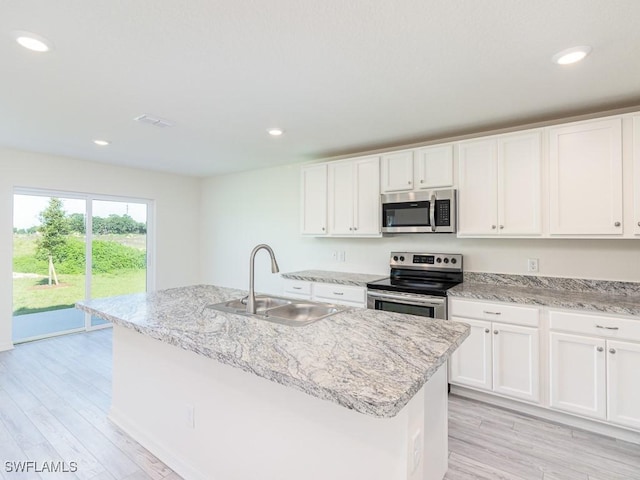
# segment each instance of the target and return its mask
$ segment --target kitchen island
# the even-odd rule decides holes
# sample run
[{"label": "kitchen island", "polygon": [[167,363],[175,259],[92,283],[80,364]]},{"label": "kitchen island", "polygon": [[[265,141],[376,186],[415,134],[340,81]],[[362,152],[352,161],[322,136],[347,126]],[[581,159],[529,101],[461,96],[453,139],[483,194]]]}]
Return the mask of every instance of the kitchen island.
[{"label": "kitchen island", "polygon": [[293,327],[211,309],[210,305],[246,295],[244,291],[201,285],[83,302],[77,307],[114,323],[113,397],[110,418],[186,479],[348,479],[361,478],[387,480],[441,479],[446,470],[447,456],[446,359],[470,333],[468,325],[365,309],[351,309],[303,327]]}]

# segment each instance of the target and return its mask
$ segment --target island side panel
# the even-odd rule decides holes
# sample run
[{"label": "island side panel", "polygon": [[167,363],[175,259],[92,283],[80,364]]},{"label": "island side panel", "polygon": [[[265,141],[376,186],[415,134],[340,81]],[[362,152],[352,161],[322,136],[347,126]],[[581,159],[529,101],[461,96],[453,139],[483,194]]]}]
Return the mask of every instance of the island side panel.
[{"label": "island side panel", "polygon": [[[441,465],[444,458],[430,458],[435,454],[445,452],[444,461],[446,466],[446,381],[437,380],[447,370],[442,367],[420,391],[398,415],[390,419],[370,417],[278,384],[213,360],[145,336],[130,329],[114,325],[114,358],[112,420],[187,480],[222,480],[254,478],[280,480],[305,478],[311,480],[367,478],[373,480],[440,480],[443,475],[430,473],[429,464]],[[422,454],[416,464],[415,434],[423,424]],[[443,415],[437,433],[429,422],[433,415]],[[445,422],[444,445],[433,446],[442,440],[441,425]],[[425,420],[425,403],[428,399],[434,405],[427,405],[429,418]],[[445,399],[445,412],[441,411],[443,394]]]}]

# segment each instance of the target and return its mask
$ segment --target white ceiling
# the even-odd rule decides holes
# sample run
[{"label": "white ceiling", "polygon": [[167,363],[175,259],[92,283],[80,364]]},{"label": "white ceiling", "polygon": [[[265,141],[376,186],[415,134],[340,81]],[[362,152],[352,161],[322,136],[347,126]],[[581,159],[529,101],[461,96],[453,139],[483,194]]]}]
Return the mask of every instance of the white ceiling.
[{"label": "white ceiling", "polygon": [[[0,145],[142,168],[202,176],[295,162],[415,142],[486,129],[630,105],[640,105],[640,0],[161,0],[0,0]],[[22,49],[11,37],[15,30],[31,31],[49,39],[56,46],[51,53],[41,54]],[[554,52],[577,45],[591,45],[594,51],[582,63],[561,67],[550,62]],[[134,122],[133,118],[144,113],[175,122],[174,127],[162,129]],[[266,128],[279,125],[287,131],[280,139],[267,136]],[[113,144],[100,148],[91,143],[94,138],[108,138]]]}]

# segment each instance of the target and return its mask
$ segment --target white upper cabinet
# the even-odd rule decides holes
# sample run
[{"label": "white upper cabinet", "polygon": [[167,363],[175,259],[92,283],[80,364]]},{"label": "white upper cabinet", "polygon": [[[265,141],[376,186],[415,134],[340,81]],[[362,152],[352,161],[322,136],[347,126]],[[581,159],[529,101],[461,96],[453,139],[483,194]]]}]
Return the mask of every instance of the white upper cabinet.
[{"label": "white upper cabinet", "polygon": [[327,164],[318,164],[316,165],[301,167],[301,233],[305,235],[323,236],[327,234]]},{"label": "white upper cabinet", "polygon": [[484,236],[488,235],[533,236],[541,234],[541,131],[529,131],[516,134],[503,135],[459,144],[459,190],[458,194],[459,220],[458,236]]},{"label": "white upper cabinet", "polygon": [[497,233],[497,163],[496,142],[492,140],[481,140],[470,142],[466,142],[459,145],[458,209],[459,213],[458,222],[458,235],[484,235]]},{"label": "white upper cabinet", "polygon": [[381,188],[382,192],[408,191],[413,189],[414,161],[414,151],[404,151],[386,154],[382,156],[381,171]]},{"label": "white upper cabinet", "polygon": [[511,235],[537,235],[541,233],[541,133],[537,131],[520,134],[509,135],[498,139],[498,228],[500,234]]},{"label": "white upper cabinet", "polygon": [[415,150],[414,155],[414,189],[421,189],[446,188],[454,185],[453,170],[453,144],[449,144],[438,146],[426,147]]},{"label": "white upper cabinet", "polygon": [[381,236],[380,176],[380,161],[378,157],[371,157],[359,160],[356,160],[354,166],[354,185],[355,189],[354,206],[354,229],[353,234],[360,236]]},{"label": "white upper cabinet", "polygon": [[453,175],[453,148],[452,144],[447,144],[404,151],[388,153],[382,156],[381,171],[381,189],[383,193],[450,187],[454,184]]},{"label": "white upper cabinet", "polygon": [[549,230],[550,235],[623,235],[622,158],[622,120],[618,117],[549,128],[549,195],[550,209]]},{"label": "white upper cabinet", "polygon": [[633,124],[632,143],[633,147],[633,204],[633,216],[632,220],[633,224],[633,233],[636,235],[640,235],[640,116],[634,116],[632,120]]},{"label": "white upper cabinet", "polygon": [[328,163],[328,202],[329,234],[339,236],[380,236],[380,170],[379,157],[368,157],[359,159]]}]

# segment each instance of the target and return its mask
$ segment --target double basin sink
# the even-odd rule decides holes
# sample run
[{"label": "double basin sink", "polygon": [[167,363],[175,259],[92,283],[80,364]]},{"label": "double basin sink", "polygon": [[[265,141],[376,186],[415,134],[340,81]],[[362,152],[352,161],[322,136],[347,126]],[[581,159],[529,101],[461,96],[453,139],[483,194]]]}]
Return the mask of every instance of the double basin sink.
[{"label": "double basin sink", "polygon": [[271,296],[255,295],[256,314],[246,312],[247,297],[232,300],[216,304],[209,305],[208,308],[230,313],[252,317],[272,322],[293,326],[301,326],[309,324],[335,314],[348,310],[348,307],[331,304]]}]

